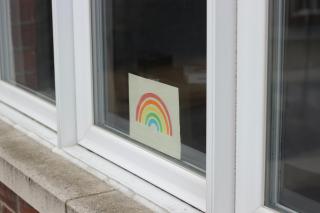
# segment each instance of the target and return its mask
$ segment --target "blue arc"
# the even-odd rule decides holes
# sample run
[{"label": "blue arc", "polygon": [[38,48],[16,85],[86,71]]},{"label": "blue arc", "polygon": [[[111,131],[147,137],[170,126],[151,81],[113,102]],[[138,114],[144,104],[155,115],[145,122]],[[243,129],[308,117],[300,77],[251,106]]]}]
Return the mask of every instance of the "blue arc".
[{"label": "blue arc", "polygon": [[153,118],[151,118],[148,122],[148,126],[151,127],[152,125],[156,126],[158,132],[160,132],[160,127],[156,120]]}]

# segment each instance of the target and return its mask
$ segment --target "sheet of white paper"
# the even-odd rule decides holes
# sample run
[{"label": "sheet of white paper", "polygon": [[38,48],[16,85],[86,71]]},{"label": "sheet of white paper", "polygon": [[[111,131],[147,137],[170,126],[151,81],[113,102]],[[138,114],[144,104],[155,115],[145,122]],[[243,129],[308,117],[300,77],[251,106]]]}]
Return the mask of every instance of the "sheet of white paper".
[{"label": "sheet of white paper", "polygon": [[179,112],[179,93],[178,88],[152,80],[140,77],[129,73],[129,96],[130,118],[130,137],[148,146],[175,158],[180,159],[181,157],[180,121]]}]

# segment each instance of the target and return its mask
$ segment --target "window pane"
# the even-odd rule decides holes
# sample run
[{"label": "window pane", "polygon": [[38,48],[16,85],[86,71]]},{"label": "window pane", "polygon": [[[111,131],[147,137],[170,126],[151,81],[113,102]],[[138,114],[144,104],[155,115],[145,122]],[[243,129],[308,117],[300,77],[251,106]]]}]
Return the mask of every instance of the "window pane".
[{"label": "window pane", "polygon": [[294,0],[290,1],[282,0],[274,0],[271,7],[270,36],[272,45],[270,49],[269,102],[271,107],[269,111],[270,120],[269,161],[267,188],[267,204],[273,207],[282,209],[286,207],[295,211],[308,213],[320,211],[320,112],[320,8],[319,0]]},{"label": "window pane", "polygon": [[[134,0],[108,0],[95,2],[93,14],[94,28],[95,35],[93,41],[94,47],[95,103],[96,108],[95,115],[95,124],[116,132],[131,139],[146,148],[150,147],[162,153],[174,157],[170,159],[188,166],[194,167],[201,171],[205,171],[206,135],[206,0]],[[148,109],[160,115],[158,120],[150,114],[141,119],[146,119],[146,122],[134,119],[137,107],[135,103],[141,91],[155,94],[162,100]],[[171,136],[176,139],[169,143]],[[176,143],[181,143],[176,146],[168,147]],[[158,102],[154,97],[148,97]],[[168,129],[173,129],[171,135]]]},{"label": "window pane", "polygon": [[1,50],[1,64],[2,80],[6,81],[12,84],[22,88],[50,101],[54,101],[55,97],[54,80],[53,43],[52,32],[51,0],[1,0],[0,7],[0,25],[1,29],[0,34],[0,40]]}]

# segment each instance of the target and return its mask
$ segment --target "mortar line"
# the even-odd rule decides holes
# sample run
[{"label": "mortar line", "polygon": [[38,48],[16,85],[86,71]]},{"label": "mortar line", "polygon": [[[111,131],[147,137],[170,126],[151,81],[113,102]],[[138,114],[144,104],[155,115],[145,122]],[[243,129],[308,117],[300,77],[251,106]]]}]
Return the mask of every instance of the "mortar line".
[{"label": "mortar line", "polygon": [[105,194],[116,191],[116,189],[112,189],[110,190],[101,192],[89,194],[76,197],[69,199],[65,201],[65,212],[67,213],[67,206],[69,202],[83,198],[91,197],[103,194]]}]

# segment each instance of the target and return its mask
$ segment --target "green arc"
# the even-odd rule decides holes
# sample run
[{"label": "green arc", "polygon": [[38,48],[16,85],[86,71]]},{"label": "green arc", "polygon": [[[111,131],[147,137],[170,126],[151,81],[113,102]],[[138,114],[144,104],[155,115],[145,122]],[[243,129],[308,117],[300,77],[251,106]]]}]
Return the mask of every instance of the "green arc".
[{"label": "green arc", "polygon": [[148,125],[149,120],[153,118],[157,120],[158,123],[160,128],[160,132],[163,132],[163,129],[162,124],[159,117],[156,113],[152,112],[150,112],[147,116],[145,121],[145,125]]}]

